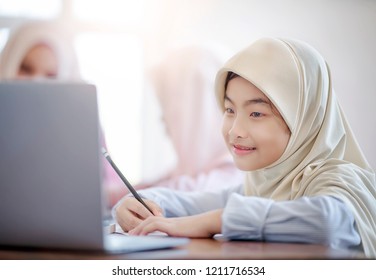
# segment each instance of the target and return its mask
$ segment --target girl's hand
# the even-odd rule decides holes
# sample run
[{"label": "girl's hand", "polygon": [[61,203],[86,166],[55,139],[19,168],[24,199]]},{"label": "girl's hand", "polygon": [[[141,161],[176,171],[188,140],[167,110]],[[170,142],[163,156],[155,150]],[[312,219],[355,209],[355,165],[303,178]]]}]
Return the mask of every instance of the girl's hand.
[{"label": "girl's hand", "polygon": [[[149,217],[154,217],[138,200],[133,197],[126,197],[116,209],[116,219],[118,223],[125,232],[133,229],[137,226],[143,221]],[[162,216],[162,210],[157,204],[150,200],[144,200],[144,201],[152,211],[155,216]]]},{"label": "girl's hand", "polygon": [[221,218],[223,210],[219,209],[202,214],[193,216],[174,218],[167,218],[160,216],[153,216],[149,215],[146,219],[141,222],[128,233],[134,235],[146,235],[155,231],[163,232],[171,236],[180,237],[185,237],[200,238],[211,237],[215,234],[221,232]]}]

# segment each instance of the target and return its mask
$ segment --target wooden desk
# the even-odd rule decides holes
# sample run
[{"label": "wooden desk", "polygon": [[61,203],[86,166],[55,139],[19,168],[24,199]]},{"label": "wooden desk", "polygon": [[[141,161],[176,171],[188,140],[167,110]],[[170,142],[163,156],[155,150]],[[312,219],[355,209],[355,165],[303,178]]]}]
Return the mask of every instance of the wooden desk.
[{"label": "wooden desk", "polygon": [[49,250],[33,249],[16,249],[0,248],[0,259],[25,260],[35,259],[40,260],[50,259],[57,260],[74,260],[87,259],[91,260],[100,259],[114,260],[119,259],[262,259],[357,259],[361,259],[365,256],[358,252],[333,250],[321,245],[274,243],[236,241],[227,241],[211,239],[193,239],[187,245],[167,250],[159,250],[133,253],[129,254],[107,254],[100,252],[76,251]]}]

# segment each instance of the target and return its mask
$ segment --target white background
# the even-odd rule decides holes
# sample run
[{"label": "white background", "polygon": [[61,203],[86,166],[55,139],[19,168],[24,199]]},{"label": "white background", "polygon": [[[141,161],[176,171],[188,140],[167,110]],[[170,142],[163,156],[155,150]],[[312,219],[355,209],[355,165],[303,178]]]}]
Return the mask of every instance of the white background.
[{"label": "white background", "polygon": [[321,52],[331,67],[334,87],[343,108],[365,154],[372,166],[376,169],[376,146],[374,142],[376,134],[376,94],[375,90],[376,70],[376,0],[191,0],[139,0],[135,1],[109,0],[16,0],[12,1],[0,0],[0,48],[6,33],[1,27],[13,25],[31,15],[38,18],[57,18],[72,23],[77,34],[75,41],[80,57],[81,68],[86,79],[98,85],[100,95],[102,120],[110,153],[133,184],[143,178],[163,172],[172,165],[174,157],[164,133],[158,114],[158,108],[149,91],[147,78],[144,74],[166,53],[171,46],[195,43],[218,44],[234,53],[246,46],[256,39],[266,36],[291,37],[307,41]]}]

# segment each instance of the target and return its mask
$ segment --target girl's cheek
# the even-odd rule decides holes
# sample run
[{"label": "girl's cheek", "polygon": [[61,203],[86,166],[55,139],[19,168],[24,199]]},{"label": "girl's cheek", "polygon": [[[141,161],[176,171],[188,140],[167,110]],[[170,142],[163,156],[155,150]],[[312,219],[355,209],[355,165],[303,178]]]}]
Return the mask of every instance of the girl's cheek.
[{"label": "girl's cheek", "polygon": [[227,140],[229,136],[229,132],[230,132],[232,126],[232,122],[225,117],[223,118],[222,127],[222,134],[225,140]]},{"label": "girl's cheek", "polygon": [[224,135],[226,131],[227,121],[226,116],[223,116],[222,119],[222,134]]}]

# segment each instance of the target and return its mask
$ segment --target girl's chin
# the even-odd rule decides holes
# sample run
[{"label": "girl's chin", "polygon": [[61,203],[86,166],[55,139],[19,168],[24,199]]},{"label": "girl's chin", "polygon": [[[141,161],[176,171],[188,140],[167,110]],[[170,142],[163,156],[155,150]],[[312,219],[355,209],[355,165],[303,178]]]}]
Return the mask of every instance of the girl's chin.
[{"label": "girl's chin", "polygon": [[239,170],[244,171],[253,171],[257,169],[255,168],[248,163],[249,164],[240,163],[236,161],[235,160],[235,165]]},{"label": "girl's chin", "polygon": [[252,160],[244,158],[240,158],[236,156],[233,157],[233,158],[235,165],[239,170],[244,171],[254,171],[260,169],[264,167],[264,165],[261,165],[260,162],[252,162]]}]

